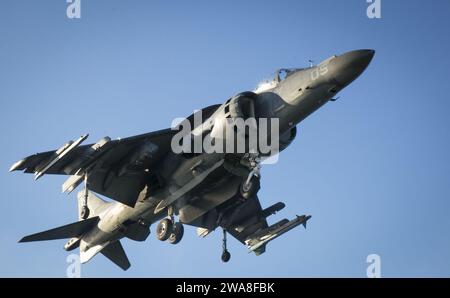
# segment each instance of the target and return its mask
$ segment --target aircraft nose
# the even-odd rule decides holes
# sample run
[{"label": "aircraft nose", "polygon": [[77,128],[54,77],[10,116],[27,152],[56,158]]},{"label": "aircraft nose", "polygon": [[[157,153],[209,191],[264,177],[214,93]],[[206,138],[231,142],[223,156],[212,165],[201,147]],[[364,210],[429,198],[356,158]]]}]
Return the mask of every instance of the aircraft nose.
[{"label": "aircraft nose", "polygon": [[363,50],[358,50],[352,51],[336,57],[333,62],[334,62],[335,72],[334,78],[340,85],[345,86],[349,84],[359,76],[367,67],[370,63],[374,56],[375,51],[371,49],[365,49]]}]

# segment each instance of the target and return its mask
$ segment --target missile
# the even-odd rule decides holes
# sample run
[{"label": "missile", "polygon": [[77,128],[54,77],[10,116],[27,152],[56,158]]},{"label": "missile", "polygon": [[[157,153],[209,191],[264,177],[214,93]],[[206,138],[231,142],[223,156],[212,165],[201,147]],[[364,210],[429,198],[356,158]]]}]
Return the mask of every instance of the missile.
[{"label": "missile", "polygon": [[301,224],[306,228],[306,223],[312,216],[301,215],[303,216],[298,216],[294,219],[290,221],[286,219],[284,219],[273,225],[260,232],[250,236],[245,242],[249,250],[259,254],[264,245],[285,233]]},{"label": "missile", "polygon": [[86,135],[83,135],[77,140],[75,142],[71,141],[66,144],[55,152],[55,157],[41,169],[35,172],[35,180],[37,180],[45,174],[50,168],[56,164],[65,156],[79,146],[82,142],[88,138],[89,134],[84,134]]},{"label": "missile", "polygon": [[112,139],[106,136],[82,152],[80,152],[79,156],[69,164],[64,167],[64,172],[68,174],[74,173],[75,171],[80,172],[80,170],[84,170],[90,166],[99,156],[101,154],[107,149]]},{"label": "missile", "polygon": [[75,189],[83,182],[84,174],[90,170],[95,164],[98,159],[102,153],[104,153],[111,141],[111,139],[106,136],[90,147],[85,150],[81,156],[72,162],[64,168],[64,172],[71,173],[77,169],[76,173],[68,178],[62,185],[62,193],[66,192],[69,194]]}]

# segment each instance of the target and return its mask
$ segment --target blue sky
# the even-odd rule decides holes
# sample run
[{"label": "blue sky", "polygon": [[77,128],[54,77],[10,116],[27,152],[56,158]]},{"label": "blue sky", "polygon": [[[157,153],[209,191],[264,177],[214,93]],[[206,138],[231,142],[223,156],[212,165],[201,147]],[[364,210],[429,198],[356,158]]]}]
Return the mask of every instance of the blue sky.
[{"label": "blue sky", "polygon": [[382,18],[374,21],[366,17],[366,0],[264,1],[148,1],[82,0],[81,20],[67,19],[65,1],[9,1],[0,1],[0,121],[2,153],[0,158],[1,216],[0,251],[2,258],[0,276],[65,276],[68,253],[62,250],[65,240],[17,245],[21,236],[76,221],[76,197],[59,194],[64,177],[47,176],[35,183],[32,176],[7,171],[13,162],[32,153],[56,148],[88,131],[92,142],[107,135],[113,138],[128,136],[168,127],[174,118],[188,115],[195,109],[222,101],[239,92],[252,89],[278,67],[305,67],[309,58],[318,61],[352,49],[372,48],[377,51],[373,62],[362,76],[340,94],[341,99],[325,106],[300,124],[297,139],[281,156],[277,164],[263,167],[262,190],[258,193],[264,207],[282,200],[288,207],[269,220],[273,222],[299,214],[313,215],[307,230],[299,227],[271,243],[264,255],[256,257],[234,239],[228,241],[233,259],[227,264],[221,263],[221,232],[217,231],[204,239],[197,239],[194,228],[187,226],[183,241],[176,247],[156,240],[153,231],[145,243],[122,241],[133,266],[125,273],[100,255],[82,267],[82,276],[167,277],[279,276],[284,277],[365,277],[367,254],[380,254],[382,277],[450,276],[450,154],[450,106],[447,88],[450,76],[450,1],[382,1]]}]

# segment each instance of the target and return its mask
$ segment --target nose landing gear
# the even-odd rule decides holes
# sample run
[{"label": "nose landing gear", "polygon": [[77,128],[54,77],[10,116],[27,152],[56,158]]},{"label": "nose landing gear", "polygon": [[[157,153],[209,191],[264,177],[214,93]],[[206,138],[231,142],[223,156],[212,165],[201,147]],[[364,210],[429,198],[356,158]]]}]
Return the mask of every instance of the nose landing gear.
[{"label": "nose landing gear", "polygon": [[257,156],[248,156],[249,162],[250,171],[247,178],[243,181],[240,187],[240,193],[241,197],[245,200],[253,197],[257,193],[260,188],[260,181],[261,173],[260,175],[261,163],[261,159]]}]

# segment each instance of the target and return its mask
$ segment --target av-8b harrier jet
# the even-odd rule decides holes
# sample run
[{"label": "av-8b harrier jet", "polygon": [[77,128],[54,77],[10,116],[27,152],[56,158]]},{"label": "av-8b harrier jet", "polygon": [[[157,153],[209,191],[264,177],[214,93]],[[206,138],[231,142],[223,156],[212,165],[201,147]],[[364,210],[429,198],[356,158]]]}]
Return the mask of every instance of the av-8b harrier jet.
[{"label": "av-8b harrier jet", "polygon": [[[131,267],[120,241],[124,237],[137,241],[144,241],[150,235],[150,225],[159,221],[156,230],[156,238],[176,244],[183,238],[184,224],[197,227],[197,235],[204,237],[217,228],[223,228],[223,248],[222,259],[225,263],[231,258],[227,247],[226,237],[229,233],[258,255],[265,252],[267,243],[297,226],[306,224],[310,217],[306,215],[298,216],[292,220],[284,219],[272,225],[268,225],[267,218],[285,207],[285,203],[279,202],[263,210],[257,195],[260,185],[260,168],[263,160],[284,150],[295,139],[298,124],[327,102],[336,100],[336,94],[353,81],[366,69],[375,54],[374,50],[356,50],[337,56],[333,56],[317,65],[300,69],[280,69],[274,78],[253,92],[244,92],[232,97],[222,104],[209,106],[193,114],[176,127],[116,140],[106,137],[94,144],[81,146],[87,135],[66,144],[57,150],[32,155],[19,161],[12,166],[10,171],[22,170],[26,173],[35,173],[35,180],[46,174],[69,175],[68,180],[62,186],[62,191],[70,193],[82,183],[85,188],[78,193],[79,221],[57,228],[24,237],[20,242],[62,239],[69,239],[64,248],[69,251],[79,247],[81,263],[85,263],[99,252],[123,269]],[[261,143],[268,144],[277,150],[263,150]],[[243,129],[237,125],[240,119],[246,121]],[[206,143],[215,148],[232,150],[208,150]],[[258,128],[255,141],[250,133]],[[235,134],[229,134],[230,123]],[[97,195],[112,199],[107,202]],[[239,139],[244,142],[239,150]]]}]

